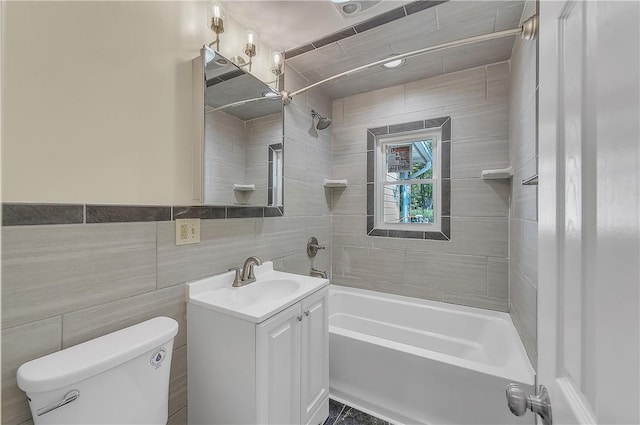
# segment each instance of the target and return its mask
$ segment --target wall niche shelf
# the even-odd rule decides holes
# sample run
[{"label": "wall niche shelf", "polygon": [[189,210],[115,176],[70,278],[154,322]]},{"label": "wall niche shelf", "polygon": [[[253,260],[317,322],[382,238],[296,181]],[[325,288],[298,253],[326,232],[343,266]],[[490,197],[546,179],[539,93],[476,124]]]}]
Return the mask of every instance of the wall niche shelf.
[{"label": "wall niche shelf", "polygon": [[513,175],[513,170],[511,166],[506,168],[496,169],[492,169],[482,170],[481,175],[482,179],[487,179],[485,180],[494,179],[510,179]]},{"label": "wall niche shelf", "polygon": [[345,188],[349,185],[347,179],[324,179],[324,187],[327,188]]},{"label": "wall niche shelf", "polygon": [[233,187],[234,191],[248,192],[256,190],[255,189],[255,184],[234,184]]}]

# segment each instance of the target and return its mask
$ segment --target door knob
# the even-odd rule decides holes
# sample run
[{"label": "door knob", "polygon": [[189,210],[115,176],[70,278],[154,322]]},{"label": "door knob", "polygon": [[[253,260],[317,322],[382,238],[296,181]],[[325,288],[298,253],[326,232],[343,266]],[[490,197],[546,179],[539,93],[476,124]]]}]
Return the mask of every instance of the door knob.
[{"label": "door knob", "polygon": [[547,389],[542,385],[539,386],[538,395],[534,396],[527,394],[518,384],[510,383],[506,389],[507,404],[511,412],[517,416],[521,416],[525,414],[528,409],[540,416],[544,425],[552,425],[552,415],[550,399]]}]

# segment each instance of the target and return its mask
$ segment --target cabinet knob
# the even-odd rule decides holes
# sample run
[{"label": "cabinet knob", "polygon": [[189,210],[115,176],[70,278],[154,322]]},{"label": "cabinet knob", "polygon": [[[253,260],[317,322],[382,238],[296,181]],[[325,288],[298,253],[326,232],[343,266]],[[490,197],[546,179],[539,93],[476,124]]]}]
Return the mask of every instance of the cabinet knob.
[{"label": "cabinet knob", "polygon": [[303,317],[301,316],[297,316],[297,320],[300,321],[302,321]]},{"label": "cabinet knob", "polygon": [[311,311],[305,311],[304,314],[305,316],[309,316],[310,312]]}]

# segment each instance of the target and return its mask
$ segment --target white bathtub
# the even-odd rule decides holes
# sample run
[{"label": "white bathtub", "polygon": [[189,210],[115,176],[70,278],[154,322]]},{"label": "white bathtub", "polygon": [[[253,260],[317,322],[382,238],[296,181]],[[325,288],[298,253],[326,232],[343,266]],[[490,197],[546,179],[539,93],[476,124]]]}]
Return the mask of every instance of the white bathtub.
[{"label": "white bathtub", "polygon": [[332,285],[329,297],[330,367],[330,394],[335,399],[395,423],[458,424],[534,424],[533,415],[529,414],[519,418],[511,414],[506,406],[505,389],[509,382],[520,383],[527,391],[533,391],[534,373],[511,320],[508,314],[455,305]]}]

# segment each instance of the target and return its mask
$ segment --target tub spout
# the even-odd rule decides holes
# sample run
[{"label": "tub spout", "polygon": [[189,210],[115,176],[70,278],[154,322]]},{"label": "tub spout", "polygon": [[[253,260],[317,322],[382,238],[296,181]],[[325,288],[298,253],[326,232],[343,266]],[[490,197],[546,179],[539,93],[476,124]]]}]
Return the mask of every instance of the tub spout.
[{"label": "tub spout", "polygon": [[311,268],[310,272],[310,276],[314,277],[318,277],[326,279],[328,278],[327,276],[327,272],[325,271],[317,270],[313,268]]}]

